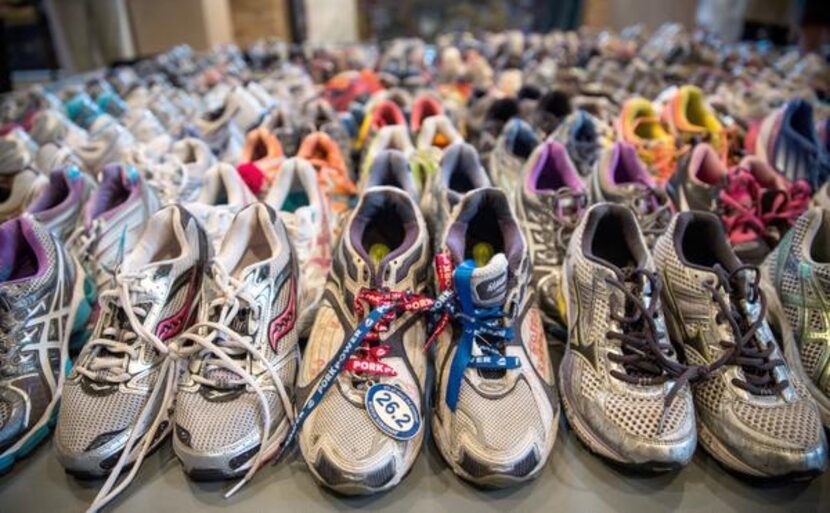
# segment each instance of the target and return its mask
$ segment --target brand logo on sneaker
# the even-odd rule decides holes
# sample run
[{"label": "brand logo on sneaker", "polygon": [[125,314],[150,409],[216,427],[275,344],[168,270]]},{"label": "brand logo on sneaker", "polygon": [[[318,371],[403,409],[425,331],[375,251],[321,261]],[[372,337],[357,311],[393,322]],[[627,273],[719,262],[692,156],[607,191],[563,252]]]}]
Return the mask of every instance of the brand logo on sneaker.
[{"label": "brand logo on sneaker", "polygon": [[507,280],[506,274],[503,274],[495,278],[482,282],[476,286],[476,292],[480,299],[492,299],[504,294],[506,288]]},{"label": "brand logo on sneaker", "polygon": [[296,321],[296,284],[294,278],[290,278],[283,283],[288,285],[289,289],[289,297],[288,302],[285,308],[269,325],[269,341],[273,350],[277,353],[279,342],[287,332],[293,329]]}]

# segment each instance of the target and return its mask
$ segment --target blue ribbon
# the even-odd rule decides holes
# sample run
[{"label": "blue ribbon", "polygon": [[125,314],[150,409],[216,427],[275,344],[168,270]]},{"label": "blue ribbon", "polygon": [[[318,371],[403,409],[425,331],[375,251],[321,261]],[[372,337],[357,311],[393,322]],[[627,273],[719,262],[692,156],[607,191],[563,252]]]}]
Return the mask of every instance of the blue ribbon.
[{"label": "blue ribbon", "polygon": [[486,344],[480,344],[479,347],[484,355],[472,357],[472,349],[476,337],[489,336],[504,340],[512,340],[514,335],[513,326],[505,327],[500,325],[505,313],[498,307],[480,309],[475,307],[472,297],[472,274],[476,267],[473,260],[466,260],[453,272],[454,286],[462,310],[455,316],[460,320],[462,331],[450,369],[445,400],[450,410],[455,411],[465,370],[469,367],[495,370],[517,368],[521,365],[518,357],[501,355],[497,350]]}]

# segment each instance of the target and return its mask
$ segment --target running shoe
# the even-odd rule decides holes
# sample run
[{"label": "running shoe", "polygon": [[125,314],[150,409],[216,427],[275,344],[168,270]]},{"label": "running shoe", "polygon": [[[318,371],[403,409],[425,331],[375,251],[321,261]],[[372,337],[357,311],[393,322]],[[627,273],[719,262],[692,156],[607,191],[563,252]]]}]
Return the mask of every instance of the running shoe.
[{"label": "running shoe", "polygon": [[415,153],[416,150],[405,125],[390,125],[382,128],[377,132],[363,153],[361,161],[361,168],[359,180],[364,181],[373,164],[376,155],[386,150],[397,150],[403,152],[407,158],[411,158]]},{"label": "running shoe", "polygon": [[94,174],[101,172],[105,166],[122,161],[130,151],[134,150],[136,146],[135,138],[127,129],[115,122],[111,122],[96,130],[89,132],[89,137],[86,143],[73,150],[82,163],[87,172]]},{"label": "running shoe", "polygon": [[[124,490],[135,477],[145,456],[162,442],[171,429],[170,419],[177,380],[181,370],[178,361],[169,356],[168,345],[191,325],[198,309],[202,278],[208,274],[207,261],[210,251],[206,237],[194,218],[180,206],[170,206],[159,211],[149,219],[135,247],[120,265],[110,286],[99,294],[100,314],[90,341],[85,345],[65,383],[58,418],[54,446],[59,460],[68,473],[84,477],[107,477],[89,509],[96,512]],[[128,466],[132,468],[119,480],[119,474]]]},{"label": "running shoe", "polygon": [[580,175],[584,177],[590,176],[603,150],[611,139],[608,135],[608,131],[603,129],[601,121],[583,110],[578,110],[567,116],[553,133],[551,137],[565,146],[571,159]]},{"label": "running shoe", "polygon": [[790,181],[806,180],[815,191],[822,186],[830,175],[830,157],[819,140],[814,124],[812,105],[804,100],[797,99],[789,102],[765,118],[761,125],[755,147],[756,155],[777,169]]},{"label": "running shoe", "polygon": [[344,157],[338,146],[329,136],[322,132],[315,132],[306,137],[301,144],[296,156],[310,162],[317,172],[317,177],[324,193],[329,199],[336,222],[341,219],[353,204],[356,186],[352,179]]},{"label": "running shoe", "polygon": [[702,141],[710,144],[724,164],[727,160],[728,143],[725,129],[715,113],[707,103],[702,90],[694,85],[686,85],[678,88],[670,94],[663,107],[661,115],[663,120],[671,132],[685,144],[696,144]]},{"label": "running shoe", "polygon": [[248,132],[242,152],[241,161],[238,167],[240,174],[245,182],[254,193],[258,195],[265,192],[269,186],[276,178],[285,156],[279,139],[263,127],[257,127]]},{"label": "running shoe", "polygon": [[48,183],[48,179],[34,169],[34,148],[27,143],[25,139],[16,137],[13,132],[0,138],[0,222],[18,215],[32,202],[42,188]]},{"label": "running shoe", "polygon": [[654,259],[663,279],[662,296],[669,336],[680,347],[688,365],[699,367],[706,378],[693,386],[699,443],[722,465],[741,474],[762,478],[785,477],[802,478],[814,476],[824,471],[827,465],[827,443],[817,407],[799,376],[789,370],[779,349],[779,343],[792,344],[793,340],[777,340],[769,326],[766,294],[759,286],[760,272],[756,267],[741,263],[732,250],[720,221],[715,215],[703,212],[684,212],[677,215],[655,246]]},{"label": "running shoe", "polygon": [[379,130],[385,126],[394,125],[407,125],[405,116],[397,104],[390,100],[379,100],[368,105],[365,116],[358,133],[358,137],[355,140],[355,149],[362,149],[364,145],[371,141]]},{"label": "running shoe", "polygon": [[409,123],[410,131],[414,134],[419,133],[423,122],[430,117],[444,115],[445,113],[444,108],[438,97],[428,92],[422,92],[415,97],[412,104]]},{"label": "running shoe", "polygon": [[448,147],[443,153],[438,170],[427,177],[427,182],[423,189],[420,206],[429,227],[436,247],[440,244],[440,240],[450,216],[452,210],[466,192],[491,185],[490,180],[479,159],[477,151],[467,143],[459,142]]},{"label": "running shoe", "polygon": [[80,147],[87,141],[87,132],[68,119],[62,112],[52,109],[39,111],[34,117],[32,127],[29,133],[36,143],[43,145],[50,142],[65,144],[72,148]]},{"label": "running shoe", "polygon": [[680,363],[666,331],[660,298],[661,282],[634,213],[626,206],[602,203],[589,208],[574,231],[564,267],[568,326],[568,343],[559,371],[560,385],[566,417],[578,438],[593,452],[615,463],[649,471],[677,470],[691,461],[697,442],[692,394],[688,382],[692,371]]},{"label": "running shoe", "polygon": [[269,111],[260,127],[265,129],[269,133],[274,135],[278,140],[286,155],[294,155],[297,151],[300,140],[300,131],[296,121],[289,110],[284,103],[279,103]]},{"label": "running shoe", "polygon": [[[39,147],[34,159],[33,168],[40,170],[54,170],[59,168],[75,166],[80,168],[85,172],[82,161],[68,145],[62,143],[48,142]],[[87,172],[91,177],[93,174]]]},{"label": "running shoe", "polygon": [[154,192],[148,187],[136,169],[131,166],[111,165],[104,168],[97,188],[90,197],[84,208],[83,217],[77,229],[67,240],[67,244],[72,252],[78,257],[88,276],[93,279],[97,290],[109,289],[108,285],[115,270],[125,256],[133,250],[148,219],[159,209],[160,203]]},{"label": "running shoe", "polygon": [[233,111],[227,109],[223,106],[216,110],[204,113],[194,122],[200,138],[210,146],[212,152],[221,161],[233,164],[239,163],[244,143],[244,133],[233,119]]},{"label": "running shoe", "polygon": [[433,148],[443,150],[453,144],[464,141],[463,139],[448,117],[441,115],[436,115],[425,119],[421,125],[416,138],[416,147],[419,151],[423,151]]},{"label": "running shoe", "polygon": [[628,100],[623,105],[617,128],[620,139],[635,146],[641,159],[653,172],[658,183],[665,183],[675,170],[679,156],[674,137],[669,132],[657,113],[652,103],[644,98],[636,97]]},{"label": "running shoe", "polygon": [[49,182],[40,192],[26,210],[32,217],[55,236],[58,241],[65,242],[75,230],[82,215],[83,209],[96,187],[94,180],[88,175],[81,172],[76,165],[62,169],[56,169],[49,174]]},{"label": "running shoe", "polygon": [[171,350],[188,362],[188,371],[178,385],[174,416],[173,448],[186,473],[194,479],[209,480],[244,477],[228,495],[246,483],[278,448],[285,437],[294,415],[293,390],[300,359],[297,318],[301,308],[297,301],[300,286],[296,260],[285,229],[274,210],[262,203],[255,203],[237,213],[220,249],[210,263],[210,271],[202,286],[196,322],[180,336]]},{"label": "running shoe", "polygon": [[730,241],[743,260],[759,263],[769,252],[769,247],[765,239],[766,230],[759,208],[761,189],[752,173],[740,167],[728,170],[714,149],[705,142],[695,146],[691,152],[683,157],[678,165],[677,170],[666,185],[666,189],[678,211],[699,211],[716,213],[724,224]]},{"label": "running shoe", "polygon": [[26,456],[47,436],[54,424],[66,372],[70,366],[69,349],[78,349],[85,339],[87,321],[91,308],[84,295],[84,275],[77,261],[52,237],[47,229],[27,215],[0,224],[0,315],[0,475],[11,469],[15,461]]},{"label": "running shoe", "polygon": [[393,149],[389,149],[380,152],[373,160],[372,165],[363,179],[357,186],[360,193],[377,186],[392,186],[406,191],[416,203],[420,201],[421,194],[415,182],[409,161],[403,152]]},{"label": "running shoe", "polygon": [[343,155],[349,155],[351,148],[351,137],[338,114],[327,101],[318,98],[303,104],[299,114],[300,119],[305,121],[309,128],[301,135],[304,137],[313,132],[322,132],[328,135],[332,140],[336,142]]},{"label": "running shoe", "polygon": [[438,291],[454,290],[456,318],[437,338],[435,356],[435,396],[432,420],[432,434],[442,456],[457,475],[475,484],[489,486],[507,486],[533,478],[545,467],[556,437],[559,413],[559,401],[541,318],[531,285],[530,254],[504,191],[487,186],[467,193],[456,207],[442,236],[436,259],[436,283]]},{"label": "running shoe", "polygon": [[298,439],[302,454],[313,476],[323,485],[343,494],[365,494],[378,492],[395,486],[411,468],[423,442],[427,356],[422,347],[426,338],[425,323],[417,319],[418,312],[430,307],[433,302],[421,295],[428,285],[426,281],[430,258],[430,251],[426,226],[417,205],[404,191],[390,187],[375,187],[366,192],[351,215],[335,252],[324,295],[306,347],[297,383],[298,414],[293,430],[301,429]]},{"label": "running shoe", "polygon": [[146,171],[147,184],[154,189],[162,204],[185,203],[192,201],[199,195],[204,182],[205,173],[218,161],[206,143],[194,137],[188,137],[175,142],[163,159],[161,163],[147,166]]},{"label": "running shoe", "polygon": [[626,205],[634,212],[648,247],[652,248],[657,236],[662,234],[670,222],[672,215],[671,201],[666,193],[658,187],[645,167],[640,160],[634,147],[625,142],[615,142],[610,149],[604,151],[593,172],[590,185],[592,203],[608,202]]},{"label": "running shoe", "polygon": [[783,338],[784,344],[783,351],[791,372],[797,374],[817,403],[825,426],[830,427],[830,335],[830,256],[827,243],[830,232],[830,216],[821,208],[811,208],[800,217],[795,226],[783,239],[779,245],[767,258],[761,270],[766,293],[770,303],[771,323],[780,333],[788,327],[792,330],[792,344],[787,336]]},{"label": "running shoe", "polygon": [[289,238],[295,250],[299,271],[298,279],[300,284],[299,313],[297,321],[298,331],[303,338],[307,336],[312,324],[325,288],[326,279],[331,267],[331,256],[333,249],[332,213],[327,199],[319,185],[314,167],[307,161],[297,158],[291,158],[284,162],[275,182],[267,194],[265,202],[277,211],[287,230]]},{"label": "running shoe", "polygon": [[235,215],[243,208],[252,203],[256,202],[256,198],[230,163],[218,162],[211,167],[205,172],[202,186],[197,197],[191,202],[184,204],[185,208],[200,222],[216,254],[219,250],[221,242],[228,230]]},{"label": "running shoe", "polygon": [[512,119],[505,125],[494,146],[487,156],[488,167],[493,184],[505,190],[511,198],[517,186],[520,182],[522,168],[533,151],[540,143],[539,137],[529,124],[517,117]]},{"label": "running shoe", "polygon": [[564,339],[566,322],[566,307],[563,291],[563,265],[569,240],[580,216],[587,206],[588,192],[562,144],[548,139],[538,146],[525,165],[520,185],[516,189],[513,200],[517,218],[524,235],[532,261],[533,282],[537,293],[543,319],[546,325],[557,338]]}]

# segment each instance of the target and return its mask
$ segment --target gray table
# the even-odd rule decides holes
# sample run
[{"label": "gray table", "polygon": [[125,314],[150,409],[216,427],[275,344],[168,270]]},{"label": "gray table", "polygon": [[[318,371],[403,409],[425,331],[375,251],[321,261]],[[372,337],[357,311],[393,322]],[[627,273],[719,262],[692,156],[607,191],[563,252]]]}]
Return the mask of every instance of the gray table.
[{"label": "gray table", "polygon": [[[591,454],[563,426],[546,470],[533,482],[507,490],[485,491],[466,484],[455,477],[431,442],[427,442],[412,472],[393,491],[367,498],[346,498],[328,492],[316,485],[297,451],[277,466],[267,466],[233,498],[226,500],[221,495],[230,486],[222,483],[195,483],[187,479],[173,456],[168,442],[148,459],[132,486],[108,509],[120,512],[208,512],[225,510],[239,512],[302,512],[360,510],[401,513],[411,512],[430,513],[441,511],[464,513],[549,511],[554,513],[572,511],[583,513],[680,511],[713,513],[740,511],[753,513],[774,512],[830,512],[830,472],[809,483],[777,485],[750,484],[726,472],[700,449],[691,464],[679,473],[654,476],[631,476],[610,466]],[[64,473],[48,441],[26,460],[18,463],[10,473],[0,478],[0,513],[81,511],[94,496],[99,483],[78,481]]]}]

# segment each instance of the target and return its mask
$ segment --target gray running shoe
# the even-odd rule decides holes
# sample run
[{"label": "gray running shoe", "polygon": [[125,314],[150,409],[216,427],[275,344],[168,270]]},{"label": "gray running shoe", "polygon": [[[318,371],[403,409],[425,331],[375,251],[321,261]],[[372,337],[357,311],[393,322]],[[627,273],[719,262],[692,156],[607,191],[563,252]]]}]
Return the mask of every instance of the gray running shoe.
[{"label": "gray running shoe", "polygon": [[687,381],[692,375],[678,360],[665,329],[660,299],[661,282],[633,213],[625,206],[603,203],[591,207],[582,218],[571,239],[564,272],[569,341],[560,369],[560,386],[567,418],[576,435],[592,452],[619,464],[650,471],[676,470],[690,462],[696,446],[695,418],[691,391]]},{"label": "gray running shoe", "polygon": [[[671,339],[681,343],[687,364],[701,367],[709,377],[694,385],[694,392],[699,440],[702,446],[725,467],[745,475],[764,478],[811,478],[824,471],[827,465],[827,443],[817,407],[806,386],[797,373],[790,372],[779,348],[779,341],[768,326],[767,296],[759,286],[760,273],[757,268],[740,262],[730,246],[720,221],[714,214],[700,212],[684,212],[677,215],[655,245],[654,257],[664,279],[663,298],[666,310],[666,323]],[[784,345],[793,344],[794,340],[784,340]]]},{"label": "gray running shoe", "polygon": [[435,357],[436,378],[432,425],[432,434],[443,457],[457,475],[473,483],[489,486],[507,486],[533,478],[545,467],[555,441],[560,410],[555,381],[540,314],[530,282],[530,254],[503,190],[487,187],[468,192],[454,210],[443,237],[436,264],[437,288],[443,293],[451,289],[455,291],[457,318],[437,337]]}]

